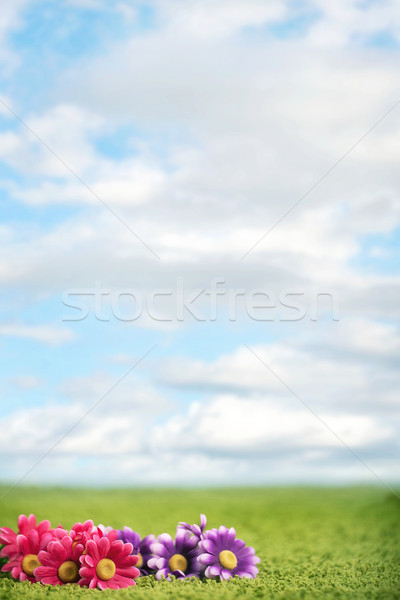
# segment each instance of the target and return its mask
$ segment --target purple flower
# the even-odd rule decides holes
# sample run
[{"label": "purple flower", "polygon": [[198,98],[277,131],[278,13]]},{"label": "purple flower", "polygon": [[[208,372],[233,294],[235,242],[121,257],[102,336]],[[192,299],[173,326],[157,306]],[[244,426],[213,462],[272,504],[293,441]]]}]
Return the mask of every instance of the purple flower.
[{"label": "purple flower", "polygon": [[236,538],[236,532],[234,528],[228,529],[222,525],[219,529],[212,529],[205,532],[202,537],[199,543],[199,547],[201,553],[198,559],[202,564],[206,566],[205,576],[209,578],[218,577],[222,580],[228,579],[236,575],[240,577],[255,578],[259,571],[255,564],[260,561],[252,547],[246,547],[245,542]]},{"label": "purple flower", "polygon": [[154,555],[148,562],[149,566],[156,571],[155,577],[158,581],[163,578],[169,579],[170,573],[179,579],[183,579],[193,577],[200,577],[204,569],[203,565],[198,562],[199,549],[198,548],[198,537],[183,529],[178,529],[174,542],[170,535],[164,533],[158,536],[158,540],[151,544],[151,549]]},{"label": "purple flower", "polygon": [[178,524],[177,531],[182,530],[186,530],[190,532],[194,535],[201,539],[204,530],[207,522],[206,516],[202,513],[200,516],[200,526],[196,524],[190,525],[189,524],[185,522],[181,522]]},{"label": "purple flower", "polygon": [[139,570],[141,575],[144,576],[151,574],[151,569],[149,566],[149,560],[153,555],[151,549],[151,544],[156,540],[155,536],[151,534],[141,539],[140,535],[132,530],[131,528],[125,526],[123,530],[118,530],[118,539],[123,541],[125,543],[131,543],[133,547],[132,555],[138,555],[139,559],[136,566]]}]

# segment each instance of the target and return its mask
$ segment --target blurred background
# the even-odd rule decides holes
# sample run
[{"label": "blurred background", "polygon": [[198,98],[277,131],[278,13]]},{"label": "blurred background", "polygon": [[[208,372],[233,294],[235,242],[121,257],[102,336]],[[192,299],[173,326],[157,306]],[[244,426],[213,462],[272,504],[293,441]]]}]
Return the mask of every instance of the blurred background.
[{"label": "blurred background", "polygon": [[2,290],[0,330],[1,474],[2,482],[115,485],[181,485],[307,483],[386,483],[399,482],[399,377],[400,116],[398,68],[400,52],[400,15],[396,1],[186,0],[112,1],[100,0],[2,0],[0,9],[0,283]]}]

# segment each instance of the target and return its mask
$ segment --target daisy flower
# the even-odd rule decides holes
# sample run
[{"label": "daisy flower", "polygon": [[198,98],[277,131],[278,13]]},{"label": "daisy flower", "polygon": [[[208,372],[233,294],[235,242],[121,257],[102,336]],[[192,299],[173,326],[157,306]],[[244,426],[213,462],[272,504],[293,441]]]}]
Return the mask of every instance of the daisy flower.
[{"label": "daisy flower", "polygon": [[97,529],[94,525],[92,520],[87,520],[83,523],[77,522],[73,526],[69,533],[69,534],[73,541],[73,545],[78,544],[83,544],[84,547],[89,539],[92,539],[94,534],[98,533]]},{"label": "daisy flower", "polygon": [[136,566],[139,570],[141,575],[145,576],[150,574],[151,570],[148,566],[148,561],[153,555],[151,549],[151,544],[155,542],[156,540],[155,536],[151,534],[141,539],[140,535],[132,530],[131,528],[125,526],[123,530],[118,530],[118,539],[132,544],[133,548],[132,554],[137,555],[138,559]]},{"label": "daisy flower", "polygon": [[76,583],[79,579],[79,570],[80,566],[79,559],[84,551],[84,545],[80,543],[74,543],[73,539],[67,534],[62,539],[49,542],[47,549],[39,552],[38,558],[41,566],[37,567],[34,572],[35,578],[43,584],[58,585],[63,585],[67,583]]},{"label": "daisy flower", "polygon": [[80,557],[81,567],[79,571],[81,578],[79,582],[80,586],[87,586],[92,589],[97,587],[103,590],[108,588],[117,589],[135,585],[134,579],[139,576],[139,571],[134,565],[138,562],[138,557],[131,554],[133,549],[132,544],[117,540],[117,532],[113,530],[101,537],[95,533],[92,539],[87,541],[86,546],[86,553]]},{"label": "daisy flower", "polygon": [[205,514],[201,514],[200,517],[200,526],[196,524],[190,525],[188,523],[184,522],[180,522],[178,525],[177,530],[182,529],[189,531],[200,539],[201,538],[203,533],[206,526],[207,520]]},{"label": "daisy flower", "polygon": [[66,535],[71,537],[73,541],[73,545],[78,544],[83,544],[85,547],[86,542],[96,534],[102,537],[108,532],[113,530],[113,528],[102,525],[95,526],[92,520],[86,520],[84,523],[76,522],[70,530],[66,530],[60,526],[56,529],[52,530],[56,539],[60,540]]},{"label": "daisy flower", "polygon": [[18,533],[14,532],[11,528],[5,527],[0,527],[0,545],[4,545],[1,551],[1,557],[9,556],[18,552],[17,543],[17,535],[19,534],[26,535],[31,529],[36,529],[40,535],[48,532],[50,528],[50,521],[47,520],[43,521],[36,525],[36,519],[35,515],[31,514],[27,517],[24,515],[20,515],[17,522],[18,528]]},{"label": "daisy flower", "polygon": [[158,581],[163,578],[169,579],[169,573],[180,579],[192,577],[200,577],[203,569],[197,558],[199,553],[198,544],[198,537],[183,529],[178,529],[174,543],[170,535],[164,533],[158,536],[157,541],[151,544],[151,550],[154,556],[148,560],[148,566],[156,571],[155,577]]},{"label": "daisy flower", "polygon": [[65,530],[60,524],[58,527],[52,530],[54,540],[61,540],[63,537],[68,536],[70,535],[68,530]]},{"label": "daisy flower", "polygon": [[46,520],[36,524],[36,517],[32,514],[28,517],[21,515],[18,519],[18,534],[9,528],[4,527],[0,529],[0,543],[5,545],[1,552],[1,556],[9,557],[9,561],[1,568],[1,572],[11,572],[11,576],[15,579],[23,581],[27,580],[31,582],[35,582],[34,571],[36,567],[40,566],[37,553],[46,548],[48,543],[54,538],[54,530],[50,530],[50,522]]},{"label": "daisy flower", "polygon": [[29,581],[33,584],[36,580],[34,574],[35,569],[40,566],[38,555],[40,551],[46,549],[47,545],[53,538],[53,534],[49,531],[40,535],[36,529],[32,529],[25,535],[19,534],[16,538],[16,543],[13,547],[12,554],[9,555],[9,561],[1,567],[2,572],[10,571],[13,578],[22,581]]},{"label": "daisy flower", "polygon": [[202,539],[199,543],[200,552],[199,561],[206,566],[205,576],[211,578],[218,577],[222,580],[228,579],[236,575],[240,577],[254,578],[258,573],[258,569],[256,566],[260,561],[252,547],[246,547],[245,542],[236,538],[236,532],[234,528],[228,529],[222,525],[219,529],[212,529],[205,532]]}]

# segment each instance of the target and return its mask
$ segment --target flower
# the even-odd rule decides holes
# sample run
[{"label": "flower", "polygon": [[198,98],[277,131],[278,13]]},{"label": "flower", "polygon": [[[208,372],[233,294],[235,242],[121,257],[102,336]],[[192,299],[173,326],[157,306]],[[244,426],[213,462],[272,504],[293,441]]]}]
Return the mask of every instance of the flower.
[{"label": "flower", "polygon": [[79,559],[84,551],[84,545],[80,543],[74,543],[74,541],[69,535],[65,535],[60,541],[56,540],[49,542],[47,549],[39,552],[38,558],[41,566],[35,568],[34,575],[37,580],[44,584],[57,585],[62,585],[68,583],[76,583],[79,579],[79,570],[80,566]]},{"label": "flower", "polygon": [[207,521],[205,514],[201,514],[200,517],[200,526],[196,524],[190,525],[188,523],[184,522],[180,522],[178,525],[177,532],[179,529],[183,529],[189,531],[194,535],[196,535],[199,539],[201,538],[206,525]]},{"label": "flower", "polygon": [[157,541],[151,544],[151,550],[155,556],[148,560],[149,567],[157,571],[154,576],[158,580],[163,578],[170,579],[168,575],[171,574],[180,579],[192,577],[200,577],[203,568],[197,559],[199,553],[198,544],[198,537],[183,529],[178,529],[174,543],[170,535],[164,533],[158,536]]},{"label": "flower", "polygon": [[212,529],[205,532],[202,539],[199,543],[200,552],[199,561],[206,566],[205,576],[210,578],[219,576],[221,580],[226,580],[236,575],[240,577],[254,578],[258,573],[258,569],[255,564],[260,562],[259,557],[255,556],[255,550],[251,547],[246,547],[245,542],[236,538],[236,532],[234,528],[228,529],[222,525],[219,529]]},{"label": "flower", "polygon": [[18,519],[18,533],[14,532],[11,528],[5,527],[0,528],[0,544],[5,546],[1,552],[1,556],[9,556],[18,551],[17,544],[17,536],[18,534],[26,535],[30,530],[35,529],[37,530],[39,534],[46,533],[50,527],[50,521],[43,521],[36,525],[36,519],[35,515],[31,514],[27,517],[21,514]]},{"label": "flower", "polygon": [[108,588],[117,589],[135,585],[134,579],[139,576],[139,571],[134,565],[138,562],[138,557],[131,554],[133,548],[131,543],[125,543],[121,540],[117,540],[117,532],[113,530],[101,537],[95,533],[92,539],[87,541],[86,546],[86,553],[80,557],[81,567],[79,571],[81,578],[79,582],[81,586],[87,586],[92,589],[98,587],[103,590]]},{"label": "flower", "polygon": [[92,520],[86,520],[84,523],[76,522],[70,530],[65,530],[60,524],[57,529],[52,530],[55,538],[60,540],[66,535],[71,537],[73,541],[73,545],[78,544],[83,544],[85,547],[86,542],[96,534],[103,538],[105,533],[113,529],[110,527],[105,527],[102,525],[95,527]]},{"label": "flower", "polygon": [[21,515],[18,519],[18,534],[9,528],[5,527],[0,529],[0,544],[5,544],[1,551],[1,556],[9,557],[9,561],[1,567],[1,571],[6,572],[10,571],[13,578],[23,581],[27,580],[31,582],[35,582],[34,571],[36,567],[40,566],[37,553],[46,548],[48,543],[54,538],[53,530],[50,530],[50,523],[47,519],[36,525],[36,518],[32,513],[28,517]]},{"label": "flower", "polygon": [[58,527],[52,530],[53,535],[53,539],[57,540],[61,540],[64,537],[70,535],[68,530],[65,530],[60,524]]},{"label": "flower", "polygon": [[97,529],[94,525],[92,520],[87,520],[83,523],[77,522],[73,526],[70,532],[70,536],[73,541],[73,545],[78,544],[82,544],[85,546],[87,541],[93,538],[93,535],[98,533]]},{"label": "flower", "polygon": [[125,526],[123,530],[117,530],[118,538],[124,542],[128,542],[132,544],[133,548],[132,554],[137,555],[138,559],[136,566],[139,570],[141,575],[145,576],[150,574],[151,570],[148,565],[148,560],[152,557],[151,544],[156,541],[155,536],[151,534],[141,539],[139,534],[135,532],[130,528]]}]

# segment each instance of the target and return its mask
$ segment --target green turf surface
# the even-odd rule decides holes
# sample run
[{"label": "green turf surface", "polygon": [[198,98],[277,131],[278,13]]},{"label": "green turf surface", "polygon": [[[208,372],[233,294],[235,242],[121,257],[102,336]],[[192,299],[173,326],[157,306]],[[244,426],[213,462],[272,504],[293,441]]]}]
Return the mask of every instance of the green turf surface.
[{"label": "green turf surface", "polygon": [[160,600],[178,598],[196,599],[255,598],[287,599],[314,598],[400,598],[400,501],[388,491],[377,488],[288,488],[192,490],[95,490],[29,488],[20,487],[9,493],[0,503],[0,524],[15,529],[17,516],[34,512],[40,520],[49,518],[54,526],[60,523],[68,528],[75,522],[91,518],[97,523],[119,527],[129,525],[143,535],[166,532],[173,534],[178,521],[199,522],[199,512],[206,512],[210,528],[222,524],[235,527],[238,535],[255,548],[261,559],[260,574],[255,580],[235,580],[221,583],[213,581],[157,582],[153,577],[139,578],[137,586],[124,590],[103,592],[81,589],[76,585],[53,587],[12,581],[5,573],[0,579],[0,597],[9,599],[80,598],[131,598]]}]

